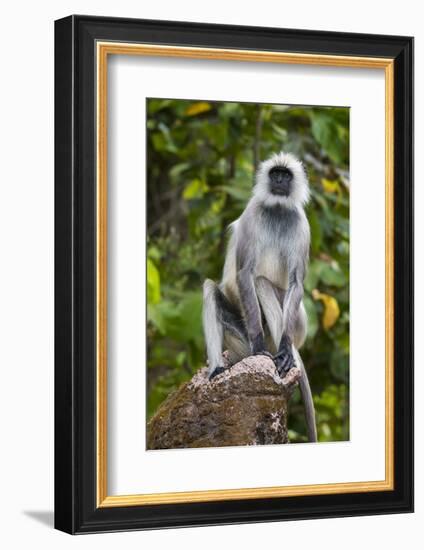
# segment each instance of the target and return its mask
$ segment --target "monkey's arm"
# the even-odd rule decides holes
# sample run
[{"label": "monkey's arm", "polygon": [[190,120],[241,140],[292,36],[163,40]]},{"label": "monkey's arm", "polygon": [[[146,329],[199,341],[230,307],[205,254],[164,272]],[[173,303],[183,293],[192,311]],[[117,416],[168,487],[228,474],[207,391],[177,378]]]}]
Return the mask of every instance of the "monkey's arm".
[{"label": "monkey's arm", "polygon": [[265,342],[262,324],[260,308],[256,292],[254,281],[253,271],[251,267],[247,265],[238,270],[237,275],[237,282],[241,306],[247,331],[250,346],[252,354],[257,354],[265,351]]},{"label": "monkey's arm", "polygon": [[265,350],[265,342],[264,333],[262,325],[262,316],[259,302],[256,290],[254,277],[256,258],[255,242],[256,238],[253,232],[250,209],[246,208],[245,212],[241,218],[237,227],[235,253],[236,275],[236,279],[241,309],[243,316],[250,348],[252,354],[258,354]]},{"label": "monkey's arm", "polygon": [[277,369],[282,377],[295,365],[292,350],[292,344],[295,334],[296,322],[303,294],[303,288],[304,270],[303,266],[298,266],[289,273],[289,285],[283,301],[283,330],[279,346],[278,351],[275,357]]},{"label": "monkey's arm", "polygon": [[302,268],[298,267],[291,272],[289,276],[289,285],[283,303],[283,335],[285,334],[291,340],[293,340],[297,317],[301,301],[303,297],[304,291],[303,287],[304,271]]}]

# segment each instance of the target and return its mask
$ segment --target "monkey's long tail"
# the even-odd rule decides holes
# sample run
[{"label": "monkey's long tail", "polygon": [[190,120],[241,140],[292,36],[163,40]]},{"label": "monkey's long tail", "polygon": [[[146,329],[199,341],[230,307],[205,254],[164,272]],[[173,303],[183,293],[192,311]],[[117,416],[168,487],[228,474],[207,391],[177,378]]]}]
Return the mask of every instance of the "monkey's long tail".
[{"label": "monkey's long tail", "polygon": [[311,390],[307,374],[303,362],[297,349],[293,347],[296,358],[296,362],[301,370],[302,375],[299,382],[301,394],[304,406],[305,416],[307,428],[307,434],[309,442],[317,442],[317,434],[315,412]]}]

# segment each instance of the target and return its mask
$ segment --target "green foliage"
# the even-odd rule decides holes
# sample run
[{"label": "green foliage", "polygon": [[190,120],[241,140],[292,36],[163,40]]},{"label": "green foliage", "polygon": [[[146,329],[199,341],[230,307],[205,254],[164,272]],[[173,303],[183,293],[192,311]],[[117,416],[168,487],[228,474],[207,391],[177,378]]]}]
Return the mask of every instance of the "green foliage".
[{"label": "green foliage", "polygon": [[[308,315],[308,336],[301,353],[310,375],[317,413],[319,441],[347,440],[349,436],[349,191],[348,183],[349,141],[349,112],[347,108],[312,107],[178,100],[149,99],[147,104],[148,246],[148,415],[152,414],[167,395],[206,362],[201,322],[201,289],[204,278],[220,279],[226,242],[226,226],[241,214],[250,196],[258,161],[281,149],[295,153],[303,160],[308,172],[311,186],[311,201],[306,210],[311,227],[311,245],[310,264],[305,283],[305,305]],[[305,428],[299,394],[295,392],[291,405],[289,422],[291,442],[304,441]]]}]

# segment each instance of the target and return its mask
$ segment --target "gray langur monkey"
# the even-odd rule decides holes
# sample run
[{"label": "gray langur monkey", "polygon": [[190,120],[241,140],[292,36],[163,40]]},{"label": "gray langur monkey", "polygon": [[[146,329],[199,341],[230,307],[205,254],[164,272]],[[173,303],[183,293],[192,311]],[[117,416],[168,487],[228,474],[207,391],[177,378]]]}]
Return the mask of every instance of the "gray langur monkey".
[{"label": "gray langur monkey", "polygon": [[303,302],[303,283],[309,257],[310,227],[303,208],[309,199],[309,185],[303,165],[293,154],[280,152],[262,163],[258,170],[253,194],[241,216],[230,225],[231,234],[226,255],[222,279],[219,285],[207,278],[203,287],[203,324],[206,342],[210,380],[225,370],[222,355],[224,349],[228,350],[230,365],[250,355],[266,355],[272,358],[281,377],[296,365],[301,369],[300,389],[304,405],[309,441],[317,441],[315,414],[308,378],[298,350],[304,342],[307,329],[307,318]]}]

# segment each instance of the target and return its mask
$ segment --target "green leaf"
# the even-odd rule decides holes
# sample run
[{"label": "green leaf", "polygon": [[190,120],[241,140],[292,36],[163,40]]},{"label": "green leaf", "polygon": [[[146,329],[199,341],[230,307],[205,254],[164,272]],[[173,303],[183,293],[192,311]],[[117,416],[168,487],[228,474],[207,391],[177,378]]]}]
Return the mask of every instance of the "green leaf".
[{"label": "green leaf", "polygon": [[331,356],[331,360],[330,365],[331,371],[335,378],[347,384],[349,380],[349,355],[336,348],[333,352]]},{"label": "green leaf", "polygon": [[318,260],[312,260],[309,265],[307,271],[304,283],[304,287],[310,292],[315,289],[318,284],[322,267],[322,263]]},{"label": "green leaf", "polygon": [[147,262],[147,295],[149,304],[156,304],[160,301],[161,297],[160,286],[160,276],[159,272],[152,259],[148,257]]},{"label": "green leaf", "polygon": [[158,307],[162,304],[153,305],[148,303],[147,310],[147,317],[148,321],[152,323],[159,331],[162,335],[166,334],[166,320],[162,313],[161,307]]},{"label": "green leaf", "polygon": [[172,105],[173,101],[174,100],[166,99],[150,99],[148,102],[148,114],[151,115],[155,114],[171,105]]},{"label": "green leaf", "polygon": [[169,176],[174,180],[178,178],[183,172],[189,169],[191,165],[187,162],[183,162],[185,163],[180,163],[176,164],[171,168],[169,172]]},{"label": "green leaf", "polygon": [[318,317],[315,304],[311,298],[307,294],[304,297],[304,304],[307,315],[308,324],[307,329],[307,339],[313,339],[319,327]]},{"label": "green leaf", "polygon": [[208,188],[207,184],[203,181],[197,178],[189,183],[185,188],[183,194],[183,199],[190,200],[200,198],[207,192]]},{"label": "green leaf", "polygon": [[286,140],[288,135],[287,130],[274,123],[273,125],[272,123],[272,128],[277,138],[281,140],[281,141],[285,141]]},{"label": "green leaf", "polygon": [[333,109],[329,108],[326,110],[312,110],[309,112],[311,119],[311,127],[313,136],[333,161],[337,163],[346,163],[348,156],[348,133],[343,132],[343,126],[341,130],[339,123],[333,115]]},{"label": "green leaf", "polygon": [[186,341],[193,341],[200,346],[203,342],[203,332],[201,319],[202,317],[202,303],[203,305],[202,293],[200,292],[189,292],[184,298],[179,309],[179,319],[180,323],[179,332],[179,336]]},{"label": "green leaf", "polygon": [[322,241],[322,228],[320,220],[318,214],[316,210],[312,210],[308,213],[308,217],[311,231],[311,248],[313,253],[317,254],[320,249]]},{"label": "green leaf", "polygon": [[153,262],[157,262],[159,261],[161,257],[161,253],[160,249],[156,246],[149,246],[147,255]]},{"label": "green leaf", "polygon": [[340,288],[347,284],[347,278],[339,266],[336,261],[329,262],[321,260],[313,260],[310,264],[306,276],[304,285],[307,290],[311,291],[317,287],[320,281],[326,285]]},{"label": "green leaf", "polygon": [[346,278],[344,274],[336,264],[331,265],[322,261],[322,267],[320,271],[320,277],[321,281],[327,285],[331,286],[340,287],[344,286],[347,282]]}]

